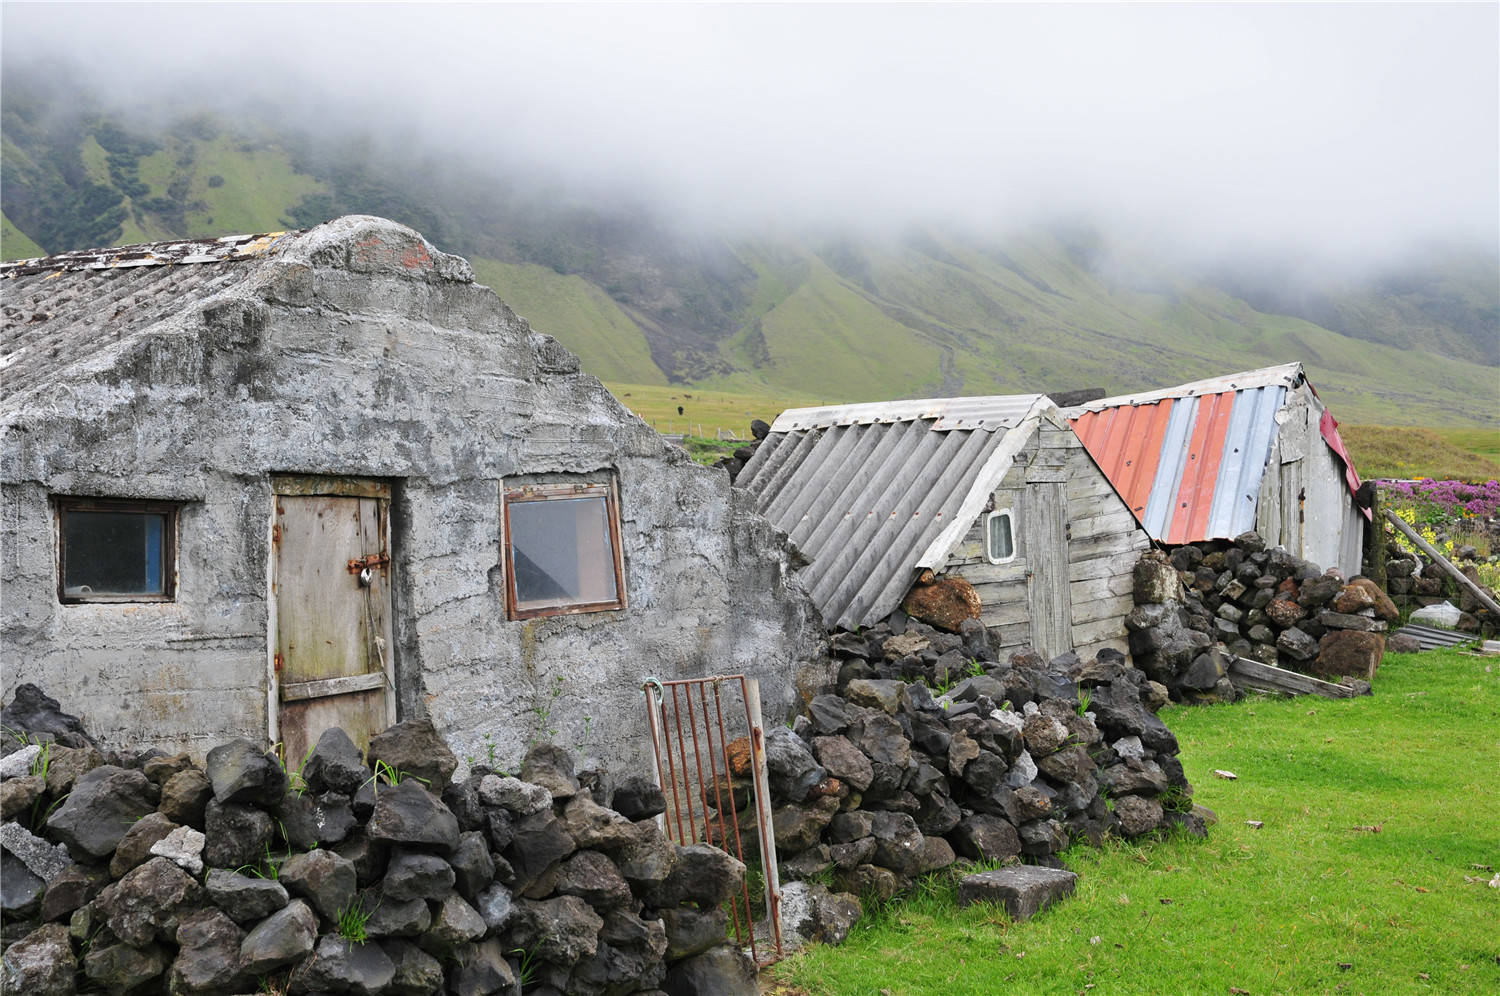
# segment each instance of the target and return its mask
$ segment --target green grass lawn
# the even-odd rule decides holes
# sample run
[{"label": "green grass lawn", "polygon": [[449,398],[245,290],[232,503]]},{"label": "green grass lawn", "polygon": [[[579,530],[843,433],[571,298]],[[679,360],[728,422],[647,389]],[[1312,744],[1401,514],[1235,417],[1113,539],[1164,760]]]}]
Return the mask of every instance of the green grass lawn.
[{"label": "green grass lawn", "polygon": [[[1349,700],[1252,698],[1232,706],[1166,709],[1162,716],[1178,737],[1196,801],[1218,812],[1206,842],[1181,835],[1165,841],[1069,850],[1064,860],[1080,877],[1076,896],[1026,923],[1015,924],[993,908],[956,909],[951,883],[933,878],[917,895],[866,918],[840,948],[813,948],[772,969],[774,991],[789,994],[1108,994],[1500,993],[1500,889],[1486,886],[1500,868],[1500,660],[1444,651],[1388,657],[1377,676],[1375,696]],[[1213,777],[1214,768],[1234,772],[1234,781]]]}]

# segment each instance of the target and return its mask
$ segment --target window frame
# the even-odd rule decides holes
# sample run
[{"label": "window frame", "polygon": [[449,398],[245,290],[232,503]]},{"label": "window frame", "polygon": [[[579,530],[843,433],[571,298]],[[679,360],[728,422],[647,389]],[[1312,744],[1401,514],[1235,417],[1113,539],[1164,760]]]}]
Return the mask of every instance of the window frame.
[{"label": "window frame", "polygon": [[[505,580],[505,606],[508,620],[521,620],[540,617],[623,610],[627,607],[624,565],[620,526],[617,482],[612,479],[607,483],[587,482],[574,484],[556,483],[521,485],[504,488],[502,497],[503,521],[502,551]],[[616,596],[613,600],[523,608],[518,605],[510,509],[512,504],[592,497],[604,497]]]},{"label": "window frame", "polygon": [[[1016,517],[1012,507],[1000,508],[986,514],[983,527],[983,533],[984,555],[987,562],[992,565],[999,565],[1009,563],[1015,560],[1019,553],[1019,546],[1017,542]],[[1006,517],[1009,529],[1011,552],[1008,556],[999,558],[994,556],[991,546],[991,522],[1002,516]]]},{"label": "window frame", "polygon": [[[57,596],[60,604],[157,603],[176,602],[178,589],[178,537],[179,515],[183,502],[174,501],[66,496],[53,496],[57,585]],[[67,592],[66,556],[67,516],[75,512],[106,512],[164,516],[162,535],[162,589],[161,593],[79,594]]]}]

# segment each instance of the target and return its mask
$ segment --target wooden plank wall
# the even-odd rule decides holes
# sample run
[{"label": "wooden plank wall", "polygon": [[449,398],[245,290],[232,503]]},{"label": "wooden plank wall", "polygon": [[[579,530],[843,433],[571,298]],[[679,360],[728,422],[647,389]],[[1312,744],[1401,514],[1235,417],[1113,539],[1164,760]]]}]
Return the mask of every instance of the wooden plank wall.
[{"label": "wooden plank wall", "polygon": [[1052,459],[1066,468],[1067,546],[1073,649],[1085,661],[1107,646],[1129,655],[1123,618],[1133,609],[1133,570],[1141,552],[1149,546],[1149,539],[1072,431],[1044,425],[1040,434],[1042,451],[1059,454]]},{"label": "wooden plank wall", "polygon": [[[1149,547],[1149,540],[1072,431],[1047,425],[1029,442],[995,492],[993,507],[1015,510],[1017,557],[1007,564],[991,565],[984,559],[983,515],[974,523],[949,558],[946,570],[971,582],[982,601],[981,617],[1001,654],[1058,640],[1054,653],[1068,649],[1069,639],[1047,632],[1064,625],[1073,649],[1085,660],[1107,646],[1129,654],[1123,620],[1132,608],[1133,569],[1141,551]],[[1046,571],[1050,577],[1066,565],[1068,599],[1048,614],[1048,624],[1038,630],[1032,603],[1039,581],[1032,572]],[[1039,514],[1057,523],[1055,543],[1041,551],[1042,538],[1025,524]],[[1059,494],[1066,503],[1065,515],[1039,508],[1044,503],[1057,504]]]}]

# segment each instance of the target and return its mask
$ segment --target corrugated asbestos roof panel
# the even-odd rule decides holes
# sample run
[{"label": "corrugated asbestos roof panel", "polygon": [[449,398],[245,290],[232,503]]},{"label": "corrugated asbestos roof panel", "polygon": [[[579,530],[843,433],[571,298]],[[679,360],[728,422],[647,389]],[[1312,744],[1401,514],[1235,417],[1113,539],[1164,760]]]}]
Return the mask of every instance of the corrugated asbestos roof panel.
[{"label": "corrugated asbestos roof panel", "polygon": [[779,416],[772,427],[773,433],[841,425],[887,423],[916,420],[931,420],[938,431],[973,428],[996,429],[1017,426],[1043,395],[1025,395],[964,397],[899,401],[788,409]]},{"label": "corrugated asbestos roof panel", "polygon": [[[943,408],[927,401],[785,412],[736,481],[755,497],[759,510],[788,535],[810,562],[801,579],[828,624],[851,628],[872,623],[892,612],[905,594],[919,565],[948,554],[933,547],[963,533],[987,490],[991,491],[1026,437],[1034,430],[1040,410],[1055,408],[1039,397],[945,400],[994,403]],[[958,427],[960,418],[972,427]]]},{"label": "corrugated asbestos roof panel", "polygon": [[1295,364],[1254,373],[1276,373],[1266,377],[1239,376],[1260,386],[1206,393],[1183,389],[1173,397],[1158,391],[1155,400],[1109,399],[1070,411],[1070,420],[1083,443],[1152,539],[1175,544],[1235,536],[1254,528],[1257,496],[1277,430],[1276,413],[1284,405],[1289,382],[1283,377]]}]

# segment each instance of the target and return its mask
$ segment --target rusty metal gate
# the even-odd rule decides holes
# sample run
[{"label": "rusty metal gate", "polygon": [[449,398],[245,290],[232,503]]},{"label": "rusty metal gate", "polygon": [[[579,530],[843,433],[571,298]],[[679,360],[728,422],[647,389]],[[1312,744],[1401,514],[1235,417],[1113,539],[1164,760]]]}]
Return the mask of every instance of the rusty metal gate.
[{"label": "rusty metal gate", "polygon": [[[740,895],[731,897],[729,905],[737,943],[748,948],[758,965],[781,958],[780,894],[767,774],[764,733],[761,721],[758,682],[741,674],[675,681],[648,680],[643,684],[659,784],[668,805],[661,819],[666,836],[681,845],[704,842],[717,845],[744,862],[745,837],[753,836],[758,844],[765,891],[767,937],[773,949],[762,956],[755,937],[748,875]],[[738,692],[743,709],[736,709],[731,697]]]}]

